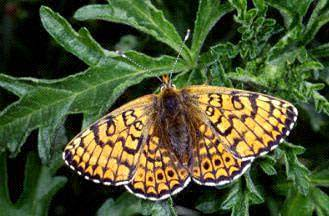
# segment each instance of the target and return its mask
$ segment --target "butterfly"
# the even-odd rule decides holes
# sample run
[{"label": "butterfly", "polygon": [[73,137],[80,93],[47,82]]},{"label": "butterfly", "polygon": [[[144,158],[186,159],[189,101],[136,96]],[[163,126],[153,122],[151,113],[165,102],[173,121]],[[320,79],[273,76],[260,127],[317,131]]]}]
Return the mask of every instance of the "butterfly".
[{"label": "butterfly", "polygon": [[240,177],[250,166],[254,158],[264,155],[274,149],[288,136],[296,121],[298,113],[296,108],[289,102],[267,95],[259,93],[223,87],[199,85],[178,89],[174,86],[168,75],[164,75],[162,87],[160,93],[147,95],[136,99],[111,112],[77,135],[66,147],[63,153],[63,158],[68,166],[89,180],[106,185],[124,185],[127,190],[139,197],[152,200],[162,200],[179,192],[188,185],[191,180],[201,185],[215,186],[227,184]]}]

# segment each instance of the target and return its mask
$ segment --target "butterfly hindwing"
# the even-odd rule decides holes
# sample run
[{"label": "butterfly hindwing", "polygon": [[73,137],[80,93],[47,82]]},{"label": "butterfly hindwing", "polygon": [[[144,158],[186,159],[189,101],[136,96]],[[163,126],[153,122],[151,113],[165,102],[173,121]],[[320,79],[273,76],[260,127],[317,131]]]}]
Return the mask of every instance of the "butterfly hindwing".
[{"label": "butterfly hindwing", "polygon": [[243,161],[232,156],[232,154],[226,150],[219,140],[212,131],[208,125],[202,123],[199,127],[199,136],[198,143],[195,144],[193,151],[193,180],[199,184],[204,185],[214,186],[219,185],[223,185],[229,183],[240,176],[250,167],[251,161]]},{"label": "butterfly hindwing", "polygon": [[63,154],[63,158],[68,165],[86,178],[92,180],[97,183],[102,183],[108,185],[115,185],[126,184],[132,180],[136,170],[136,166],[139,161],[143,142],[145,138],[145,134],[148,122],[148,115],[152,112],[154,97],[153,95],[148,95],[131,102],[112,112],[107,115],[76,136],[66,147]]},{"label": "butterfly hindwing", "polygon": [[293,105],[286,101],[266,95],[258,93],[240,90],[221,87],[203,86],[192,86],[184,89],[195,101],[197,109],[202,112],[221,142],[235,157],[245,160],[249,160],[266,153],[275,148],[289,134],[295,123],[297,118],[297,110]]},{"label": "butterfly hindwing", "polygon": [[137,196],[153,200],[159,200],[167,198],[172,195],[177,193],[190,183],[190,177],[188,169],[180,164],[180,163],[176,156],[165,147],[161,141],[159,136],[152,126],[143,149],[139,164],[133,181],[129,184],[125,186],[129,191]]}]

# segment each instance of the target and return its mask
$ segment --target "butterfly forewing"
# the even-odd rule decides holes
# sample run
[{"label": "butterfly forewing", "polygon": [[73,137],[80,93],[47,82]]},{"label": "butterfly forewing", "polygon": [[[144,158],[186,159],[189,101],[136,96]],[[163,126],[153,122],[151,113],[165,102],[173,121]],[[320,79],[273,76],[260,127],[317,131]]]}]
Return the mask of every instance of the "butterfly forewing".
[{"label": "butterfly forewing", "polygon": [[140,159],[141,151],[148,125],[149,120],[149,116],[153,111],[153,104],[156,96],[152,95],[148,95],[131,102],[107,115],[76,136],[66,147],[63,154],[63,158],[68,165],[86,178],[92,180],[97,183],[101,183],[109,185],[115,185],[126,184],[131,181],[136,171],[136,167]]},{"label": "butterfly forewing", "polygon": [[297,110],[293,105],[286,101],[266,95],[258,93],[240,90],[221,87],[203,86],[192,86],[185,89],[194,101],[198,110],[204,114],[206,123],[210,126],[223,145],[237,158],[244,160],[249,160],[266,153],[275,148],[290,132],[297,118]]}]

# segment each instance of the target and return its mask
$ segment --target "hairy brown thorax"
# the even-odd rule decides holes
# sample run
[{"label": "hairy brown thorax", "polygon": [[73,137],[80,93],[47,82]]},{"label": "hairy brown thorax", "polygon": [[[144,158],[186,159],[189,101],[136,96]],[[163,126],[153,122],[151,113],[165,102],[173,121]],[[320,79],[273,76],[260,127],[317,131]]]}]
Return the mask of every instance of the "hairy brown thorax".
[{"label": "hairy brown thorax", "polygon": [[159,98],[157,106],[158,114],[157,116],[158,128],[161,133],[160,135],[164,145],[171,150],[182,164],[188,167],[191,166],[192,160],[191,162],[193,151],[192,153],[193,146],[196,140],[195,136],[196,132],[192,125],[196,125],[197,116],[191,116],[193,112],[194,106],[190,102],[187,93],[177,90],[173,88],[166,88],[162,90]]}]

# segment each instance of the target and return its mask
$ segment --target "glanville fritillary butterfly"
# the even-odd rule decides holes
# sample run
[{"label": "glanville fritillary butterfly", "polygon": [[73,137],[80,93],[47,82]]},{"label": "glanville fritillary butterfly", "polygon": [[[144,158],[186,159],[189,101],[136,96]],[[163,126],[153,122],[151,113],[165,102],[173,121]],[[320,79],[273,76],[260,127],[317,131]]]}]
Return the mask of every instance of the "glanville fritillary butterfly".
[{"label": "glanville fritillary butterfly", "polygon": [[296,122],[298,113],[296,108],[289,102],[267,95],[249,91],[220,87],[202,85],[176,89],[168,75],[162,77],[163,84],[159,94],[146,95],[128,103],[108,114],[77,135],[66,147],[63,153],[63,157],[67,165],[90,181],[107,185],[124,185],[128,191],[139,197],[152,200],[162,200],[179,192],[188,185],[191,179],[195,182],[202,185],[215,186],[227,184],[241,176],[250,166],[254,158],[261,156],[276,148],[290,132]]}]

